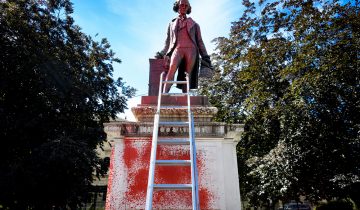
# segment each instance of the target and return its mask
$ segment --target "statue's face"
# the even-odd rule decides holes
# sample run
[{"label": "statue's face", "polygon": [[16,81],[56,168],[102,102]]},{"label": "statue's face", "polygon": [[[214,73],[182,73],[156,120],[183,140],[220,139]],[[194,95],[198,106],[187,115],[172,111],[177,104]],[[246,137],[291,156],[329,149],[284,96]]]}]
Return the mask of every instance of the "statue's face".
[{"label": "statue's face", "polygon": [[179,9],[178,11],[180,15],[184,15],[186,14],[189,7],[188,3],[183,1],[180,1],[179,5]]}]

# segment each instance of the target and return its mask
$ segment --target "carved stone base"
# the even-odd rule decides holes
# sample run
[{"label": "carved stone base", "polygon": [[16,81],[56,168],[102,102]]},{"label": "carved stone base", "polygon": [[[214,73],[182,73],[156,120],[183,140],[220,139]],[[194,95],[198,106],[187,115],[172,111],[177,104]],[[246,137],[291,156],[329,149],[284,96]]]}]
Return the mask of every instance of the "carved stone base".
[{"label": "carved stone base", "polygon": [[[165,109],[161,109],[161,116],[160,120],[163,121],[187,121],[188,117],[188,113],[186,108],[179,109],[177,108],[167,108]],[[137,121],[144,122],[153,122],[154,120],[154,116],[156,112],[157,108],[156,106],[138,106],[131,109]],[[215,107],[192,107],[191,110],[194,116],[194,121],[197,122],[210,122],[215,114],[217,113],[217,108]]]},{"label": "carved stone base", "polygon": [[[212,210],[227,209],[241,209],[237,164],[236,147],[243,131],[243,125],[231,125],[221,122],[211,122],[218,108],[210,106],[206,97],[202,96],[191,96],[191,111],[194,116],[194,122],[199,188],[200,208]],[[109,143],[112,145],[106,206],[106,210],[131,209],[143,209],[145,205],[152,139],[154,128],[154,116],[157,110],[157,96],[144,96],[140,105],[131,109],[138,122],[114,122],[105,124],[105,129]],[[191,191],[155,191],[153,199],[153,209],[192,209]],[[176,167],[156,167],[155,174],[155,183],[162,184],[179,184],[190,183],[190,168],[185,166]],[[188,160],[190,152],[188,145],[158,145],[157,150],[157,160]],[[158,133],[159,137],[174,138],[189,138],[189,126],[159,126]],[[187,107],[183,108],[161,108],[161,121],[188,121],[188,112]],[[169,106],[187,106],[186,97],[177,97],[172,96],[162,98],[162,105]]]},{"label": "carved stone base", "polygon": [[[206,96],[191,96],[190,99],[191,107],[191,111],[193,114],[195,122],[211,122],[212,118],[218,111],[216,107],[211,107]],[[135,117],[138,122],[153,122],[155,114],[157,110],[158,96],[142,96],[141,104],[131,109]],[[160,121],[187,121],[188,117],[188,112],[186,107],[182,108],[169,108],[161,109]],[[187,98],[184,96],[163,96],[161,103],[164,106],[187,106]]]}]

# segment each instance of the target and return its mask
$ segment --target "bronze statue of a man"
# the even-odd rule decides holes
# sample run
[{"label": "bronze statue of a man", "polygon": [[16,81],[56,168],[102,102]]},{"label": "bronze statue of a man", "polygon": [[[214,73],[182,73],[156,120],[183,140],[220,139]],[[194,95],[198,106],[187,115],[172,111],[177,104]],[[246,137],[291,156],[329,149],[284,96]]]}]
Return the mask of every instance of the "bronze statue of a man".
[{"label": "bronze statue of a man", "polygon": [[[207,62],[210,66],[210,59],[202,39],[199,25],[191,18],[186,16],[186,15],[191,13],[191,7],[188,0],[178,0],[174,3],[173,10],[179,14],[179,16],[171,21],[168,28],[164,49],[160,52],[164,55],[170,57],[170,63],[168,71],[166,75],[166,80],[169,81],[174,80],[175,73],[178,69],[177,81],[181,81],[185,80],[185,72],[189,73],[190,85],[190,89],[196,89],[198,85],[199,53],[203,61]],[[164,89],[167,94],[170,90],[171,84],[165,84]],[[186,85],[177,85],[178,88],[182,89],[182,92],[187,92]]]}]

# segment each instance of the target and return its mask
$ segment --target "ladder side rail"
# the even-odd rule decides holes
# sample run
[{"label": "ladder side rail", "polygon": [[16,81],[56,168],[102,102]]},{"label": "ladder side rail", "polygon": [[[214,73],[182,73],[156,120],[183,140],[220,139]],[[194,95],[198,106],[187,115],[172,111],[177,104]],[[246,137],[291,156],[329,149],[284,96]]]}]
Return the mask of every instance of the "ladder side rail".
[{"label": "ladder side rail", "polygon": [[161,98],[163,82],[163,76],[165,72],[162,72],[160,76],[159,89],[158,104],[157,111],[154,117],[153,133],[152,140],[151,150],[150,161],[147,190],[146,201],[146,205],[145,209],[147,210],[151,210],[152,208],[153,193],[154,187],[154,183],[155,167],[156,157],[157,143],[159,126],[160,114]]},{"label": "ladder side rail", "polygon": [[193,157],[194,177],[195,188],[196,204],[197,208],[200,210],[199,195],[199,191],[198,174],[196,158],[196,150],[195,133],[194,118],[192,113],[191,112],[191,117],[192,135],[191,139],[192,139],[191,147],[192,147],[194,152],[193,153]]},{"label": "ladder side rail", "polygon": [[[187,82],[187,102],[188,116],[188,120],[190,123],[191,117],[190,119],[191,113],[191,108],[190,93],[190,84],[189,75],[186,71],[185,74],[186,75],[185,78]],[[189,129],[191,128],[189,125]]]},{"label": "ladder side rail", "polygon": [[165,72],[163,72],[160,74],[159,87],[159,91],[158,100],[157,113],[159,113],[160,114],[161,100],[162,93],[166,90],[162,88],[164,87],[163,86],[164,82],[163,79]]},{"label": "ladder side rail", "polygon": [[195,147],[194,130],[193,119],[191,111],[190,91],[190,83],[189,76],[186,72],[187,88],[187,99],[188,105],[187,103],[188,109],[188,113],[189,129],[190,149],[191,169],[192,190],[192,206],[193,210],[198,210],[198,189],[197,185],[196,168],[196,152]]}]

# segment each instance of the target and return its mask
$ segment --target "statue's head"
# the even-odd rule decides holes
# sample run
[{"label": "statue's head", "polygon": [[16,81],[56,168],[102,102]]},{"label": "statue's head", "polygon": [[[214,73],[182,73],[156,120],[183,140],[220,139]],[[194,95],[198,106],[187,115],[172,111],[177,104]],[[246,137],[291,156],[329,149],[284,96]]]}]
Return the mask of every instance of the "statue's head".
[{"label": "statue's head", "polygon": [[185,13],[188,14],[192,13],[191,12],[191,8],[190,4],[188,0],[178,0],[174,3],[173,10],[178,13],[181,12],[180,7],[186,7]]}]

